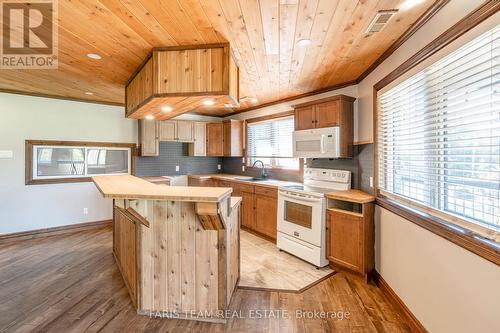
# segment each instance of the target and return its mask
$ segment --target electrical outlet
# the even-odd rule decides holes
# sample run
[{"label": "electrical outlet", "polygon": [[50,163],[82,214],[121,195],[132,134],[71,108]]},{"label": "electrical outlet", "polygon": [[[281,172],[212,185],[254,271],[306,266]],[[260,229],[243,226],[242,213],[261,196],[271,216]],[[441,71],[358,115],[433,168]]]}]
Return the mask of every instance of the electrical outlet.
[{"label": "electrical outlet", "polygon": [[243,164],[242,168],[242,172],[245,172],[245,166]]},{"label": "electrical outlet", "polygon": [[218,170],[221,170],[221,164],[218,164],[217,167]]},{"label": "electrical outlet", "polygon": [[180,171],[180,167],[177,165],[175,169],[176,172],[179,172]]},{"label": "electrical outlet", "polygon": [[370,187],[374,188],[373,187],[373,177],[370,177],[369,179]]},{"label": "electrical outlet", "polygon": [[88,208],[86,207],[84,208],[83,209],[83,213],[84,215],[88,215]]}]

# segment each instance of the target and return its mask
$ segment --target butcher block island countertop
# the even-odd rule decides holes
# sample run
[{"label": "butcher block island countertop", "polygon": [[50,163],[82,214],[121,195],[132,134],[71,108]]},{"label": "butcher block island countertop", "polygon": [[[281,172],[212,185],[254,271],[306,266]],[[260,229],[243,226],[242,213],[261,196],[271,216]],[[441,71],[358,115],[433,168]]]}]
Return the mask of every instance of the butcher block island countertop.
[{"label": "butcher block island countertop", "polygon": [[104,197],[113,199],[113,254],[129,292],[131,299],[139,314],[196,320],[225,322],[223,315],[227,310],[239,279],[240,206],[241,198],[231,196],[232,188],[202,187],[180,187],[155,184],[133,176],[96,176],[91,179]]},{"label": "butcher block island countertop", "polygon": [[98,176],[91,178],[103,196],[107,198],[120,199],[140,199],[163,200],[185,201],[196,202],[218,202],[223,198],[228,196],[233,190],[229,188],[207,187],[162,186],[159,186],[148,181],[131,175],[120,175],[116,176]]}]

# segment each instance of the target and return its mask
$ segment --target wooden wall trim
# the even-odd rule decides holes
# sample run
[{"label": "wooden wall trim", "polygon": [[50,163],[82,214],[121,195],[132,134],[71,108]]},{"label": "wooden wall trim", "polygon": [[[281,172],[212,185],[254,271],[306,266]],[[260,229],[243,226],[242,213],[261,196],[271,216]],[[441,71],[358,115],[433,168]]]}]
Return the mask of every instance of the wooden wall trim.
[{"label": "wooden wall trim", "polygon": [[485,2],[435,39],[429,43],[423,48],[374,85],[374,87],[377,91],[383,88],[398,78],[405,73],[433,55],[442,49],[491,16],[500,11],[500,1],[491,1],[485,1]]},{"label": "wooden wall trim", "polygon": [[355,85],[358,83],[356,79],[355,81],[350,81],[338,84],[323,88],[315,90],[301,94],[288,97],[273,101],[261,104],[247,108],[241,109],[233,113],[221,117],[226,117],[235,115],[241,113],[270,106],[283,103],[288,102],[302,98],[311,96],[331,91]]},{"label": "wooden wall trim", "polygon": [[32,161],[33,153],[33,145],[60,146],[74,146],[97,147],[107,147],[130,148],[131,151],[130,162],[131,175],[135,175],[135,158],[137,155],[137,145],[134,143],[124,143],[102,142],[80,141],[70,141],[48,140],[25,140],[25,185],[35,185],[54,184],[67,183],[88,182],[92,181],[91,177],[58,178],[50,179],[33,179],[33,165]]},{"label": "wooden wall trim", "polygon": [[295,115],[293,110],[289,110],[291,111],[286,111],[278,113],[262,116],[244,120],[248,123],[252,123],[270,120],[287,117]]},{"label": "wooden wall trim", "polygon": [[425,328],[395,292],[377,271],[374,271],[373,277],[375,282],[382,292],[387,298],[390,302],[403,316],[406,320],[411,332],[420,333],[424,333],[428,332]]},{"label": "wooden wall trim", "polygon": [[112,225],[112,220],[103,220],[99,221],[95,221],[63,226],[40,229],[33,230],[29,231],[20,232],[5,234],[0,235],[0,243],[30,239],[35,238],[44,237],[62,234],[67,233],[77,232],[85,230],[109,227]]},{"label": "wooden wall trim", "polygon": [[495,242],[476,234],[469,230],[424,212],[419,211],[407,208],[406,206],[394,200],[379,195],[376,200],[377,205],[437,235],[499,266],[500,266],[500,246],[493,243]]}]

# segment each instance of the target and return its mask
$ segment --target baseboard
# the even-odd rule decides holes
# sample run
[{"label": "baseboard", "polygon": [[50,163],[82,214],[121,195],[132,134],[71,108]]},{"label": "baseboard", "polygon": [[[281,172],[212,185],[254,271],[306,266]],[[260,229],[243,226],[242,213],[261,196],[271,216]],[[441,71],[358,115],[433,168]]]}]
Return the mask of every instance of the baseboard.
[{"label": "baseboard", "polygon": [[259,232],[242,225],[241,224],[240,229],[252,234],[256,236],[276,244],[276,239],[263,234]]},{"label": "baseboard", "polygon": [[84,230],[100,228],[106,227],[112,225],[112,219],[106,220],[90,222],[49,228],[20,232],[0,235],[0,243],[11,241],[16,241],[30,239],[34,238],[51,236],[55,235],[75,232]]},{"label": "baseboard", "polygon": [[425,328],[404,303],[389,285],[377,271],[374,271],[373,275],[373,279],[377,285],[383,293],[396,308],[405,318],[407,322],[410,327],[411,332],[425,333],[428,332]]}]

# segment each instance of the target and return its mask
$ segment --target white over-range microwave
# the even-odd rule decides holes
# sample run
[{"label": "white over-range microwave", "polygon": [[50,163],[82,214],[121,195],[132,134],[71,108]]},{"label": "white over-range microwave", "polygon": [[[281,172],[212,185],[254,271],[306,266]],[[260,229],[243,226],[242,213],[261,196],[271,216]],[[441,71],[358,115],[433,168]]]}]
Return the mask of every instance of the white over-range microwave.
[{"label": "white over-range microwave", "polygon": [[340,157],[340,127],[330,127],[326,128],[323,128],[293,131],[293,151],[294,157],[303,158],[336,158]]}]

